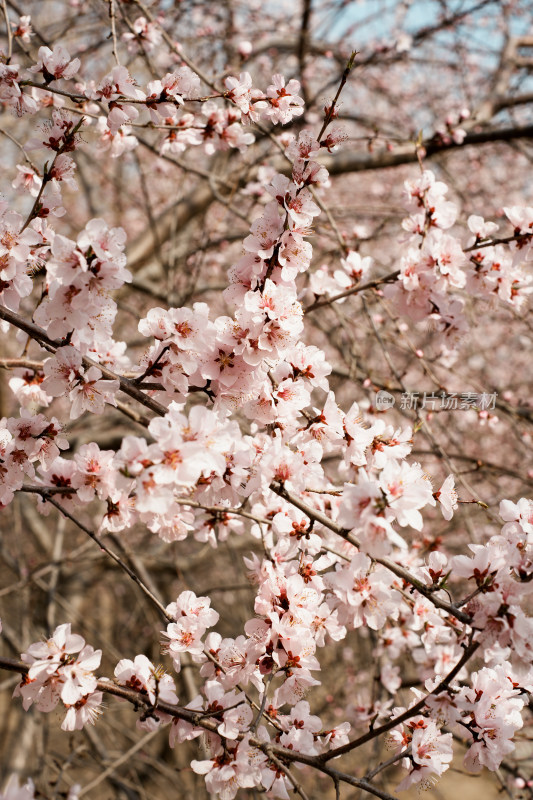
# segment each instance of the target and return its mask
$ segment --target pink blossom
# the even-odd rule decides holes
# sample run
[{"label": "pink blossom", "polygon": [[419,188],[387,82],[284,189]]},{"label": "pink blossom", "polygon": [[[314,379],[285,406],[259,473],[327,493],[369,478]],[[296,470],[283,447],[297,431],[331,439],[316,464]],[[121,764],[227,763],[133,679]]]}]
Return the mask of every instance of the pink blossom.
[{"label": "pink blossom", "polygon": [[142,16],[134,20],[131,31],[125,31],[122,35],[122,39],[127,42],[128,49],[130,53],[143,52],[151,53],[162,42],[162,33],[160,25],[156,22],[151,22]]},{"label": "pink blossom", "polygon": [[96,494],[102,499],[106,497],[113,488],[113,480],[112,461],[115,451],[101,451],[96,443],[90,443],[81,447],[74,457],[78,469],[72,485],[76,488],[78,497],[84,502],[90,502]]},{"label": "pink blossom", "polygon": [[334,273],[334,278],[338,283],[341,291],[355,285],[366,278],[371,267],[372,263],[372,258],[368,257],[363,257],[357,252],[353,251],[349,251],[345,259],[341,259],[342,271],[337,269]]},{"label": "pink blossom", "polygon": [[385,568],[381,567],[371,570],[371,561],[367,556],[361,553],[356,553],[352,558],[348,566],[339,568],[328,580],[332,591],[341,602],[339,609],[341,620],[349,622],[355,628],[365,625],[377,631],[385,624],[387,617],[395,618],[399,612],[395,600],[396,592],[390,588],[391,580],[390,574]]},{"label": "pink blossom", "polygon": [[520,526],[526,534],[533,534],[533,501],[525,498],[520,498],[517,503],[507,500],[502,500],[500,504],[499,511],[500,515],[505,522],[518,522]]},{"label": "pink blossom", "polygon": [[255,108],[261,111],[262,115],[267,118],[274,124],[278,123],[285,124],[291,121],[294,116],[302,115],[304,102],[302,98],[298,96],[300,85],[298,81],[294,79],[290,80],[286,86],[285,79],[282,75],[277,74],[272,77],[272,83],[267,90],[267,99],[259,101],[255,103]]},{"label": "pink blossom", "polygon": [[57,627],[49,641],[33,643],[21,657],[29,666],[28,674],[16,688],[14,694],[22,696],[25,710],[34,702],[40,711],[51,711],[61,699],[65,705],[69,709],[64,724],[70,730],[81,726],[86,722],[94,722],[95,707],[101,703],[101,694],[97,693],[88,704],[87,696],[92,695],[98,683],[92,671],[100,665],[101,651],[94,651],[78,634],[72,634],[70,624],[65,624]]},{"label": "pink blossom", "polygon": [[111,131],[107,124],[107,117],[99,117],[96,125],[96,129],[100,135],[100,151],[102,152],[109,149],[112,158],[117,158],[128,152],[130,152],[137,147],[139,143],[130,126],[126,125],[122,125],[117,131]]},{"label": "pink blossom", "polygon": [[13,36],[18,38],[27,45],[30,41],[33,33],[31,22],[31,17],[28,15],[24,15],[19,17],[18,23],[11,23],[14,29],[13,32]]},{"label": "pink blossom", "polygon": [[533,207],[511,206],[513,207],[506,207],[503,209],[507,217],[515,229],[515,234],[531,234],[533,231]]},{"label": "pink blossom", "polygon": [[46,360],[43,365],[43,369],[45,377],[42,384],[42,388],[49,394],[53,396],[60,396],[64,394],[74,381],[80,378],[83,374],[82,361],[81,354],[74,347],[66,347],[58,348],[54,357]]},{"label": "pink blossom", "polygon": [[113,100],[117,100],[120,96],[127,98],[145,100],[145,94],[140,90],[135,87],[135,82],[128,71],[126,67],[117,65],[100,81],[94,93],[96,98],[109,102]]},{"label": "pink blossom", "polygon": [[433,720],[421,721],[418,725],[415,718],[411,724],[413,731],[410,737],[411,751],[411,757],[403,760],[405,766],[411,771],[396,788],[397,791],[403,791],[413,784],[425,781],[432,775],[442,775],[448,768],[453,757],[451,733],[442,734]]},{"label": "pink blossom", "polygon": [[263,215],[251,225],[251,235],[245,238],[243,244],[245,249],[264,258],[269,258],[272,254],[276,243],[283,230],[283,222],[278,210],[278,203],[273,201],[266,206]]},{"label": "pink blossom", "polygon": [[178,620],[183,616],[196,620],[197,624],[205,630],[215,625],[219,619],[219,615],[215,610],[210,608],[211,600],[207,597],[197,597],[192,591],[186,590],[180,594],[175,602],[166,607],[166,611]]},{"label": "pink blossom", "polygon": [[152,706],[158,700],[170,704],[177,705],[178,698],[175,692],[174,680],[160,668],[156,668],[152,662],[144,655],[137,655],[134,660],[123,659],[118,662],[114,671],[115,678],[119,684],[135,690],[146,696]]},{"label": "pink blossom", "polygon": [[238,79],[230,76],[225,79],[225,84],[227,90],[226,96],[236,104],[243,114],[248,114],[250,110],[250,104],[252,97],[252,81],[249,73],[245,72],[240,74]]},{"label": "pink blossom", "polygon": [[475,236],[475,241],[480,241],[488,239],[496,233],[498,229],[498,225],[493,222],[486,222],[483,217],[476,215],[470,215],[467,221],[468,227]]},{"label": "pink blossom", "polygon": [[66,49],[60,45],[56,45],[52,51],[49,47],[45,46],[40,47],[38,53],[38,63],[29,69],[33,72],[41,72],[46,84],[61,78],[68,79],[73,77],[79,70],[81,63],[78,58],[71,60],[70,55]]},{"label": "pink blossom", "polygon": [[380,477],[380,485],[386,496],[388,514],[396,519],[401,526],[409,525],[418,530],[422,529],[423,519],[419,509],[427,505],[435,505],[431,484],[418,464],[411,465],[404,461],[400,464],[394,461],[389,461],[382,471]]},{"label": "pink blossom", "polygon": [[26,165],[17,165],[18,174],[12,183],[12,187],[22,192],[29,192],[33,198],[37,196],[42,183],[41,179],[32,168]]},{"label": "pink blossom", "polygon": [[0,796],[0,800],[34,800],[35,794],[34,795],[35,788],[33,782],[30,778],[24,785],[19,785],[19,777],[13,773],[9,778]]},{"label": "pink blossom", "polygon": [[60,694],[61,698],[65,705],[73,705],[79,702],[82,698],[96,690],[97,682],[93,672],[100,665],[102,650],[95,651],[91,646],[86,645],[79,653],[74,663],[66,664],[61,670],[61,681],[62,685]]},{"label": "pink blossom", "polygon": [[101,379],[102,373],[97,367],[91,365],[83,377],[83,380],[76,384],[69,393],[69,397],[72,402],[70,415],[71,419],[75,419],[81,415],[86,410],[96,414],[103,414],[105,409],[105,403],[116,405],[115,395],[119,388],[119,380],[111,380]]},{"label": "pink blossom", "polygon": [[103,692],[96,691],[82,697],[72,705],[66,704],[67,712],[61,727],[64,731],[82,730],[86,724],[94,724],[102,712],[102,708]]},{"label": "pink blossom", "polygon": [[457,499],[457,494],[455,490],[455,480],[453,475],[449,475],[434,496],[436,500],[440,503],[442,513],[445,520],[450,520],[453,516],[453,512],[458,508]]}]

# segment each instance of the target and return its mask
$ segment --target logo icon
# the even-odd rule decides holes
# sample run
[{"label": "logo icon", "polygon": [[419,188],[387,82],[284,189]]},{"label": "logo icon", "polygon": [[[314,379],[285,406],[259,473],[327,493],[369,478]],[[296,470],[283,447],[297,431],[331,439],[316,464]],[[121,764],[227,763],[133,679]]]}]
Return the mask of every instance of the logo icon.
[{"label": "logo icon", "polygon": [[375,397],[375,401],[374,405],[377,410],[382,411],[386,410],[394,406],[395,402],[395,398],[388,392],[384,390],[380,390]]}]

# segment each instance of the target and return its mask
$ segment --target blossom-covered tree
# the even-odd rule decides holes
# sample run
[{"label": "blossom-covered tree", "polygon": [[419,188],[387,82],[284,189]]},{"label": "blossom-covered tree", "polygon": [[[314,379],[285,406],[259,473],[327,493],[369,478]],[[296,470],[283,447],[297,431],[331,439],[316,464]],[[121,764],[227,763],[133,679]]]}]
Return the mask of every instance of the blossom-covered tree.
[{"label": "blossom-covered tree", "polygon": [[386,800],[431,785],[460,765],[514,798],[533,795],[530,697],[533,690],[533,519],[531,445],[533,406],[528,391],[533,208],[527,175],[531,159],[530,4],[524,0],[491,0],[275,4],[99,0],[4,1],[0,83],[4,169],[0,216],[0,397],[1,655],[5,691],[3,800],[97,797],[292,797],[372,795]]}]

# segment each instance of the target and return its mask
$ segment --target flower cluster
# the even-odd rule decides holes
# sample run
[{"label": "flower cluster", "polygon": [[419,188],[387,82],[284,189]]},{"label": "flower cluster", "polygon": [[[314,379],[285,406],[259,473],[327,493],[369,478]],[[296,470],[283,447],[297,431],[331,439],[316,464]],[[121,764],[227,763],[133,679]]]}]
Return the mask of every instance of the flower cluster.
[{"label": "flower cluster", "polygon": [[61,700],[67,711],[62,727],[63,731],[80,729],[87,723],[94,723],[99,714],[103,695],[101,691],[97,691],[97,681],[93,671],[98,668],[101,658],[101,650],[94,650],[79,634],[71,634],[71,624],[64,624],[57,627],[49,640],[31,644],[21,658],[29,666],[27,674],[16,688],[13,695],[21,696],[25,710],[34,704],[39,711],[51,712]]},{"label": "flower cluster", "polygon": [[411,718],[402,731],[394,730],[391,734],[391,741],[399,748],[400,752],[409,746],[410,750],[409,756],[403,759],[403,766],[410,771],[396,788],[396,791],[403,791],[413,784],[431,785],[431,778],[442,775],[448,768],[453,757],[452,746],[452,733],[443,734],[439,729],[434,721],[419,716]]},{"label": "flower cluster", "polygon": [[121,659],[117,664],[114,671],[115,680],[119,685],[132,689],[139,694],[140,699],[148,701],[150,707],[137,722],[137,727],[144,730],[156,730],[160,725],[169,723],[173,718],[156,707],[159,702],[172,705],[178,705],[178,698],[176,694],[174,680],[160,667],[156,667],[145,655],[139,654],[133,660],[127,659]]},{"label": "flower cluster", "polygon": [[0,302],[11,310],[17,311],[22,298],[27,297],[33,289],[33,283],[31,277],[32,270],[40,267],[40,248],[44,243],[44,238],[37,228],[31,227],[24,229],[22,217],[18,213],[9,210],[6,201],[0,201]]},{"label": "flower cluster", "polygon": [[412,213],[402,222],[409,235],[407,252],[399,261],[399,281],[385,287],[384,293],[401,313],[415,321],[428,318],[433,320],[449,342],[443,346],[443,352],[455,350],[468,328],[464,311],[464,299],[458,295],[458,290],[463,290],[474,296],[497,294],[500,299],[520,310],[533,288],[529,285],[532,279],[523,269],[527,253],[517,251],[529,243],[531,231],[527,224],[522,224],[528,209],[511,208],[506,210],[507,216],[515,226],[516,241],[505,246],[501,244],[490,245],[490,238],[497,230],[497,225],[475,215],[469,217],[468,226],[473,236],[463,248],[457,236],[450,232],[457,218],[458,208],[456,204],[446,199],[447,187],[443,182],[437,181],[433,172],[426,169],[416,181],[406,181],[404,193],[407,207]]},{"label": "flower cluster", "polygon": [[195,656],[202,655],[204,648],[202,638],[208,628],[212,627],[217,623],[219,616],[217,612],[210,608],[210,599],[206,597],[197,597],[192,591],[186,591],[181,593],[175,602],[170,604],[165,611],[177,620],[168,624],[164,639],[168,639],[168,651],[172,658],[175,670],[179,672],[181,668],[180,653],[188,653]]},{"label": "flower cluster", "polygon": [[[17,64],[0,63],[0,100],[18,114],[52,108],[49,123],[28,144],[28,151],[45,151],[45,165],[19,164],[11,187],[32,204],[26,219],[0,200],[0,301],[6,321],[30,304],[34,284],[42,290],[27,322],[17,317],[20,328],[47,351],[43,361],[17,368],[9,383],[22,408],[19,416],[0,419],[0,508],[6,507],[21,489],[38,495],[38,509],[46,515],[52,502],[74,520],[77,512],[98,517],[99,533],[126,531],[138,523],[168,543],[190,536],[213,547],[246,530],[261,548],[244,559],[255,592],[254,613],[232,637],[212,630],[220,619],[209,598],[185,589],[167,609],[144,587],[168,620],[161,649],[175,672],[195,664],[202,683],[198,695],[179,708],[174,678],[142,654],[118,661],[113,682],[96,679],[101,655],[63,623],[47,641],[31,644],[22,655],[24,677],[15,690],[24,707],[49,712],[62,702],[67,712],[61,728],[72,731],[94,722],[110,688],[142,709],[138,725],[149,732],[167,724],[171,746],[204,736],[203,755],[190,766],[222,800],[231,800],[242,787],[288,799],[293,788],[287,763],[319,765],[351,748],[350,730],[370,731],[383,720],[407,772],[399,790],[441,776],[451,763],[453,733],[465,742],[467,768],[497,770],[514,745],[533,686],[533,621],[526,606],[533,590],[533,503],[525,498],[501,502],[502,530],[469,545],[469,552],[451,556],[424,532],[424,522],[435,523],[437,507],[448,522],[459,506],[452,473],[437,492],[421,464],[410,459],[417,428],[394,425],[365,405],[339,398],[325,352],[305,338],[303,297],[331,305],[366,287],[373,258],[346,246],[332,267],[324,263],[309,276],[321,192],[330,177],[319,156],[335,149],[345,135],[329,128],[335,102],[318,137],[305,128],[278,141],[290,165],[286,175],[262,164],[245,188],[254,210],[217,313],[205,302],[147,309],[138,323],[140,358],[115,339],[118,305],[112,294],[133,278],[126,266],[126,231],[97,216],[70,238],[54,229],[76,184],[76,163],[70,154],[81,147],[80,128],[93,126],[102,150],[118,157],[139,145],[138,126],[154,130],[154,151],[169,160],[197,146],[208,156],[227,150],[244,151],[256,141],[250,125],[284,126],[305,113],[299,82],[275,73],[265,93],[255,88],[249,72],[224,77],[223,89],[203,98],[201,77],[176,57],[173,71],[156,74],[142,89],[129,68],[118,63],[104,76],[84,81],[81,62],[59,44],[40,47],[36,61],[25,73]],[[470,215],[466,245],[453,232],[460,212],[446,185],[426,170],[404,185],[405,235],[395,274],[381,294],[413,322],[433,321],[449,356],[467,329],[465,295],[496,296],[518,311],[533,288],[524,267],[531,254],[533,208],[505,207],[513,234],[496,240],[497,224]],[[364,632],[382,692],[347,700],[346,718],[334,727],[312,712],[312,688],[320,685],[321,652],[329,643],[347,641],[354,631]],[[107,445],[79,440],[71,452],[60,420],[36,411],[53,405],[60,419],[118,408],[146,429]],[[132,57],[157,54],[164,35],[158,20],[139,16],[121,37]],[[463,114],[447,118],[438,142],[461,144]],[[10,781],[2,798],[14,800],[34,798],[34,786]],[[401,672],[407,663],[414,673],[413,703],[405,706]],[[120,389],[146,406],[154,416],[138,415],[116,397]],[[30,19],[22,18],[13,36],[26,42],[31,35]],[[76,107],[77,125],[61,107],[67,97]],[[75,91],[54,90],[58,81],[75,81]],[[450,599],[454,589],[462,590],[463,602]],[[476,653],[476,671],[467,661]],[[251,53],[243,41],[240,56]]]},{"label": "flower cluster", "polygon": [[39,462],[42,469],[47,470],[59,457],[60,451],[68,448],[68,442],[63,433],[63,428],[55,417],[48,419],[42,414],[32,415],[23,408],[20,419],[12,418],[0,420],[0,505],[5,506],[13,500],[14,493],[23,486],[24,476],[35,477],[35,462]]},{"label": "flower cluster", "polygon": [[72,343],[84,354],[91,352],[102,358],[116,345],[112,336],[112,327],[116,312],[116,304],[109,292],[118,288],[132,277],[125,267],[126,259],[124,254],[125,234],[121,228],[111,228],[101,219],[90,220],[75,242],[57,233],[49,232],[50,254],[46,264],[46,290],[42,301],[34,314],[34,321],[44,328],[52,339],[62,339],[70,335]]}]

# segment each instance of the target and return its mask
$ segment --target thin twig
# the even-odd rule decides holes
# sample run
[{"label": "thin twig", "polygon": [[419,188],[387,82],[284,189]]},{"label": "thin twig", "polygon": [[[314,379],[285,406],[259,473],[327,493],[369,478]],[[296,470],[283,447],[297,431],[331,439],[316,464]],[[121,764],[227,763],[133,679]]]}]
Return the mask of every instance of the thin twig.
[{"label": "thin twig", "polygon": [[6,63],[9,64],[11,60],[12,54],[12,34],[10,22],[7,9],[6,0],[2,0],[2,8],[5,21],[6,25],[7,43],[7,50]]},{"label": "thin twig", "polygon": [[384,284],[396,282],[401,272],[397,270],[381,278],[379,278],[357,286],[352,287],[338,294],[322,300],[317,300],[305,309],[305,313],[307,314],[317,309],[331,304],[339,300],[349,296],[355,294],[371,289],[376,288]]},{"label": "thin twig", "polygon": [[69,519],[95,542],[99,548],[117,563],[139,587],[143,592],[158,609],[166,620],[170,622],[174,621],[173,616],[167,612],[163,604],[159,601],[138,576],[116,553],[108,548],[99,537],[59,503],[55,500],[47,490],[39,487],[24,487],[24,491],[29,491],[40,495],[44,500],[52,505],[59,510],[62,515]]},{"label": "thin twig", "polygon": [[382,725],[367,732],[367,733],[348,743],[319,756],[319,760],[325,763],[332,759],[349,752],[361,746],[367,742],[394,728],[422,711],[426,705],[428,699],[437,695],[448,688],[452,681],[470,659],[479,647],[480,642],[472,641],[464,648],[464,652],[461,658],[448,674],[438,685],[438,686],[401,714],[391,719]]},{"label": "thin twig", "polygon": [[109,6],[109,14],[111,26],[113,46],[112,47],[112,51],[116,64],[120,65],[118,54],[118,49],[116,29],[116,20],[114,0],[108,0]]}]

